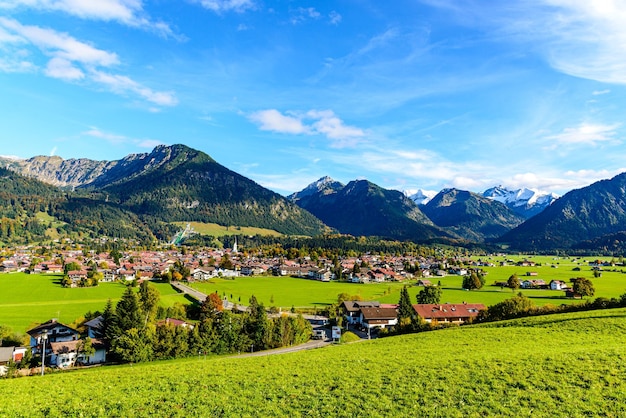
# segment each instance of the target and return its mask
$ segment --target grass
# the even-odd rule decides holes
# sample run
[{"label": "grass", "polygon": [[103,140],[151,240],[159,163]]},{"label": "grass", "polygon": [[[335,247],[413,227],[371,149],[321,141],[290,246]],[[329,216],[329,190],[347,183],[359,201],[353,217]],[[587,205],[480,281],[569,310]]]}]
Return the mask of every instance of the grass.
[{"label": "grass", "polygon": [[[531,289],[519,289],[513,292],[507,287],[493,286],[494,282],[505,281],[513,274],[517,274],[523,280],[527,272],[538,272],[537,276],[527,278],[542,279],[547,283],[554,279],[567,282],[574,277],[587,277],[593,282],[596,290],[595,297],[617,298],[626,292],[626,275],[620,271],[603,271],[602,277],[594,279],[592,269],[585,263],[573,262],[567,259],[554,260],[553,257],[535,257],[535,261],[542,263],[542,266],[528,267],[507,266],[483,267],[486,272],[486,284],[482,289],[474,291],[465,291],[462,287],[462,276],[449,275],[444,277],[430,277],[431,282],[436,285],[440,280],[443,291],[442,302],[459,303],[482,303],[489,306],[500,302],[519,292],[530,298],[538,306],[549,304],[555,305],[577,303],[575,299],[567,299],[563,291]],[[233,280],[223,279],[214,279],[204,283],[193,283],[192,286],[205,293],[211,293],[217,291],[219,295],[226,295],[232,302],[246,304],[252,294],[267,306],[275,306],[284,308],[297,307],[319,307],[335,302],[339,293],[347,293],[351,295],[360,295],[364,299],[375,299],[385,303],[397,303],[403,283],[361,284],[351,283],[323,282],[287,277],[262,276],[240,277]],[[407,283],[412,301],[416,301],[416,296],[421,289],[413,281]],[[496,264],[505,258],[500,257],[489,259]],[[582,271],[573,271],[574,267],[579,267]]]},{"label": "grass", "polygon": [[[70,324],[89,311],[103,310],[108,299],[115,301],[119,299],[125,289],[125,285],[118,283],[101,283],[98,287],[82,288],[63,288],[60,283],[61,276],[55,275],[43,275],[17,273],[0,275],[0,324],[8,326],[16,332],[24,332],[31,327],[52,318],[57,318],[60,322]],[[184,296],[178,293],[168,284],[153,283],[161,294],[161,303],[165,306],[170,306],[176,302],[188,303]]]},{"label": "grass", "polygon": [[471,326],[329,347],[312,351],[257,358],[198,358],[146,364],[118,366],[0,381],[0,416],[94,417],[201,416],[249,417],[254,416],[305,416],[376,417],[399,416],[442,417],[528,416],[541,417],[626,416],[626,345],[626,310],[618,309],[528,318],[495,324]]},{"label": "grass", "polygon": [[[364,300],[377,299],[382,300],[388,292],[399,294],[402,284],[398,283],[368,284],[358,284],[334,282],[326,282],[288,277],[262,276],[254,276],[252,277],[238,277],[233,280],[216,278],[206,282],[198,282],[190,284],[195,288],[207,294],[217,291],[220,296],[226,294],[230,301],[246,305],[251,295],[255,295],[258,301],[263,303],[266,307],[273,306],[288,308],[292,306],[299,307],[307,307],[324,306],[336,302],[338,293],[347,293],[351,295],[360,295]],[[273,297],[274,303],[270,302]]]},{"label": "grass", "polygon": [[[192,228],[198,233],[202,235],[207,235],[217,237],[229,235],[258,235],[281,236],[284,235],[274,230],[254,227],[232,226],[224,226],[213,223],[189,222]],[[174,222],[174,224],[182,228],[186,226],[188,222]]]}]

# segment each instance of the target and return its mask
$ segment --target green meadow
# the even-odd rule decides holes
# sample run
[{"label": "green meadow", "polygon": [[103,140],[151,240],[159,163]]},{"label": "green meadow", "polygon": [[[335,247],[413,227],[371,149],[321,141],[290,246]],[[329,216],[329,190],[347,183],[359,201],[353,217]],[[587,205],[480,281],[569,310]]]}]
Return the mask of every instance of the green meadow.
[{"label": "green meadow", "polygon": [[192,358],[181,360],[99,368],[0,381],[0,416],[64,417],[69,416],[95,417],[202,416],[247,417],[259,416],[320,417],[324,416],[357,417],[417,416],[424,417],[622,417],[626,415],[626,308],[535,317],[489,324],[467,326],[381,339],[275,356],[239,358],[235,357]]},{"label": "green meadow", "polygon": [[219,237],[229,235],[258,235],[281,236],[284,235],[274,230],[255,227],[231,226],[224,226],[213,223],[191,222],[172,222],[183,229],[189,223],[193,229],[193,230],[202,235],[206,235],[215,237]]},{"label": "green meadow", "polygon": [[[360,295],[364,300],[373,299],[386,303],[398,303],[400,291],[405,284],[409,286],[409,293],[414,301],[421,288],[415,285],[415,280],[404,283],[395,282],[362,284],[352,283],[324,282],[288,277],[262,276],[254,276],[231,279],[216,278],[206,282],[198,282],[190,285],[205,293],[217,292],[233,302],[245,304],[253,293],[264,305],[286,308],[294,307],[319,307],[336,302],[338,293],[347,293],[351,295]],[[520,267],[512,265],[499,266],[499,262],[507,259],[520,260],[525,256],[508,257],[485,257],[481,259],[495,263],[496,267],[481,267],[487,272],[485,285],[481,290],[469,291],[462,289],[462,276],[451,275],[427,278],[434,284],[440,283],[443,290],[441,302],[460,303],[482,303],[488,306],[512,297],[512,289],[492,285],[496,282],[506,282],[511,275],[516,274],[522,279],[541,279],[548,283],[552,280],[559,280],[569,283],[572,277],[585,277],[592,281],[596,291],[594,297],[618,298],[626,292],[626,274],[621,272],[620,267],[603,269],[601,277],[595,279],[591,267],[581,259],[577,261],[552,257],[533,257],[528,259],[540,264],[533,267]],[[539,289],[517,289],[515,293],[521,292],[539,306],[550,304],[556,305],[574,303],[578,300],[565,298],[565,292]],[[525,276],[531,272],[536,272],[537,276]],[[573,271],[577,267],[581,271]]]},{"label": "green meadow", "polygon": [[[102,283],[98,286],[87,288],[63,288],[60,283],[61,276],[55,275],[43,275],[17,273],[0,275],[0,324],[11,327],[15,332],[24,332],[32,326],[56,317],[60,322],[70,324],[89,311],[103,310],[109,298],[115,302],[119,299],[125,289],[125,285],[118,283]],[[184,296],[178,293],[168,284],[154,283],[161,294],[161,303],[165,306],[170,306],[177,302],[188,303]]]}]

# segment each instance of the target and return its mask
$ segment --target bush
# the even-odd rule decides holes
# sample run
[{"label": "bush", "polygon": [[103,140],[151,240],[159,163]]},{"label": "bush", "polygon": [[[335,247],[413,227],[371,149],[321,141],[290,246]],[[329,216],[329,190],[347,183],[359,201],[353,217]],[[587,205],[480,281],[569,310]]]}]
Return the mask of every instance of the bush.
[{"label": "bush", "polygon": [[340,342],[341,343],[348,343],[358,341],[360,340],[360,337],[352,332],[348,331],[341,335]]}]

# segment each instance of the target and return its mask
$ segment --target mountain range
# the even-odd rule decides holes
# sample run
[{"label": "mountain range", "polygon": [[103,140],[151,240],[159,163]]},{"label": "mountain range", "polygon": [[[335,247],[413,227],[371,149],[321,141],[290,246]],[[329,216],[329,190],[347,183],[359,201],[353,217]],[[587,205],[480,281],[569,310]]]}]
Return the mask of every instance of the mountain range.
[{"label": "mountain range", "polygon": [[626,231],[626,173],[568,193],[562,197],[529,189],[509,190],[500,186],[489,189],[481,194],[455,189],[446,189],[434,194],[423,190],[409,194],[383,188],[366,180],[354,180],[345,185],[326,176],[300,191],[285,198],[222,166],[205,153],[180,145],[157,147],[149,153],[133,154],[114,162],[39,156],[24,160],[0,157],[0,241],[9,242],[16,237],[31,241],[53,238],[55,233],[133,238],[144,240],[167,239],[178,229],[173,222],[212,222],[222,225],[253,226],[276,230],[285,234],[313,236],[332,231],[359,236],[377,236],[383,238],[421,242],[467,243],[486,242],[517,249],[532,250],[603,248],[622,248],[620,242]]}]

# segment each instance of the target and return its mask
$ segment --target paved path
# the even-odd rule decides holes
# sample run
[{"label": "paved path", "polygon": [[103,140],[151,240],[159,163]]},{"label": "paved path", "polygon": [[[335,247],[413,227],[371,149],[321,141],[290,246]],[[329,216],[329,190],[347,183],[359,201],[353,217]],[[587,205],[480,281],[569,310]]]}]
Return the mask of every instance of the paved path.
[{"label": "paved path", "polygon": [[[173,287],[195,299],[201,303],[204,302],[208,295],[190,287],[179,282],[170,282]],[[236,306],[238,310],[244,311],[247,310],[247,307],[240,305],[236,305],[231,302],[226,300],[222,300],[224,310],[225,309],[232,310]]]},{"label": "paved path", "polygon": [[246,353],[233,356],[239,358],[249,357],[264,356],[276,355],[290,353],[299,351],[315,349],[325,347],[333,343],[331,341],[312,340],[305,343],[295,346],[286,347],[269,350],[265,350],[251,353]]}]

